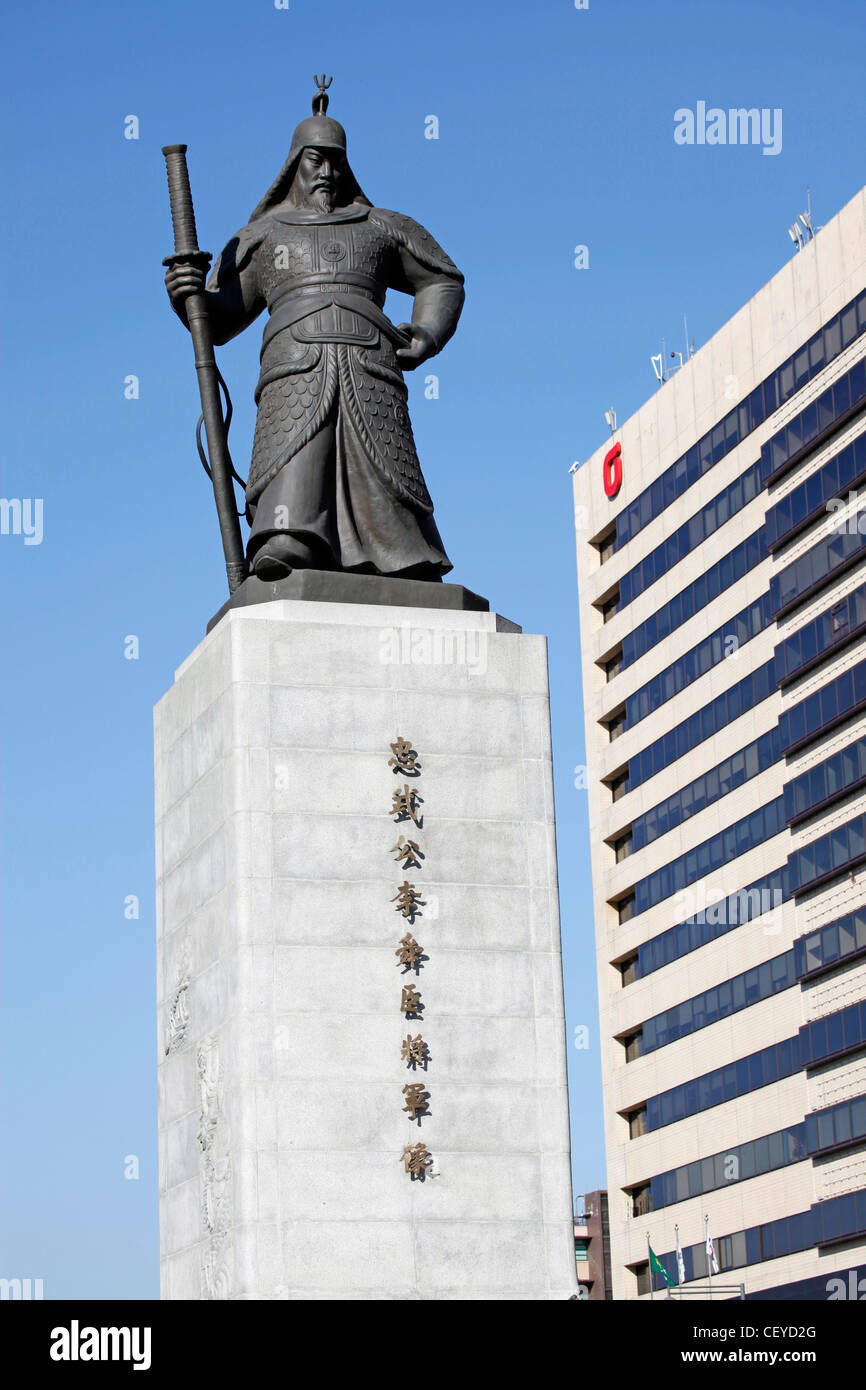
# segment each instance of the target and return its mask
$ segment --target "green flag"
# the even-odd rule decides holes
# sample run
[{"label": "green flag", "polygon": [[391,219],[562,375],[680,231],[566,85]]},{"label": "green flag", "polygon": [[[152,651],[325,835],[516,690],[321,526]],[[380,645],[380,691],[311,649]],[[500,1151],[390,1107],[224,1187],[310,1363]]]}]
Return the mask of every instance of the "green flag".
[{"label": "green flag", "polygon": [[669,1287],[673,1287],[674,1282],[668,1274],[666,1269],[650,1246],[648,1244],[650,1269],[650,1273],[656,1273],[662,1276]]}]

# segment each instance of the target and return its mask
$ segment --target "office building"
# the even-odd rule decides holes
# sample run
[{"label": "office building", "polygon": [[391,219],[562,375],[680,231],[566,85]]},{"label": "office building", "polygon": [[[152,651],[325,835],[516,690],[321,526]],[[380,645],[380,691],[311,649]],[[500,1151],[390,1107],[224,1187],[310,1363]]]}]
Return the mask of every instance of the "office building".
[{"label": "office building", "polygon": [[604,1092],[613,1297],[649,1296],[648,1242],[675,1281],[677,1227],[687,1284],[706,1281],[706,1217],[720,1268],[717,1285],[746,1285],[746,1297],[866,1298],[866,194],[863,189],[574,473],[589,815]]}]

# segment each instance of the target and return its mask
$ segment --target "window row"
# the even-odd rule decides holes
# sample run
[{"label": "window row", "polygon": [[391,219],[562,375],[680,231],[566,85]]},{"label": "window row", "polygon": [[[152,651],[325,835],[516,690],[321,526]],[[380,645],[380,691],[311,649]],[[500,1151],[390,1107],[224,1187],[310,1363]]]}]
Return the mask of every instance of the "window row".
[{"label": "window row", "polygon": [[771,479],[805,448],[813,443],[851,409],[866,398],[866,360],[862,360],[780,430],[763,446],[762,456],[766,462],[767,474]]},{"label": "window row", "polygon": [[799,1037],[793,1036],[648,1099],[646,1105],[645,1132],[650,1132],[744,1095],[801,1071]]},{"label": "window row", "polygon": [[786,821],[790,823],[831,799],[847,792],[866,777],[866,736],[827,758],[821,763],[790,781],[783,788]]},{"label": "window row", "polygon": [[858,1049],[866,1044],[866,999],[803,1026],[799,1029],[799,1046],[801,1067],[809,1067],[835,1056]]},{"label": "window row", "polygon": [[765,521],[768,545],[771,550],[791,533],[812,519],[816,519],[826,510],[827,502],[850,489],[856,488],[866,477],[866,434],[862,434],[767,511]]},{"label": "window row", "polygon": [[856,525],[849,517],[843,529],[834,529],[803,555],[773,576],[770,583],[774,612],[778,614],[831,579],[833,575],[862,553],[866,547],[866,519],[860,525],[860,519],[866,517],[866,512],[856,512]]},{"label": "window row", "polygon": [[641,913],[776,835],[786,828],[784,798],[780,796],[749,814],[634,884],[634,900],[633,916]]},{"label": "window row", "polygon": [[770,593],[766,592],[762,598],[751,604],[645,684],[626,700],[626,727],[631,727],[725,659],[737,653],[739,649],[775,620]]},{"label": "window row", "polygon": [[866,623],[866,584],[864,584],[799,629],[776,647],[774,654],[776,681],[781,685],[793,678],[801,669],[838,645],[850,639],[853,634]]},{"label": "window row", "polygon": [[789,988],[797,983],[793,949],[791,949],[646,1021],[641,1028],[641,1055],[645,1055]]},{"label": "window row", "polygon": [[702,1195],[804,1160],[808,1157],[806,1146],[806,1125],[802,1122],[793,1126],[730,1148],[711,1157],[682,1166],[650,1179],[647,1210],[654,1210]]},{"label": "window row", "polygon": [[780,740],[777,727],[769,731],[636,819],[631,826],[632,851],[640,849],[679,825],[779,761],[781,754]]},{"label": "window row", "polygon": [[805,1121],[806,1146],[809,1155],[866,1140],[866,1094],[850,1100],[841,1102],[824,1110],[810,1114]]},{"label": "window row", "polygon": [[866,948],[866,906],[797,939],[794,943],[795,961],[798,978],[803,978],[828,967]]},{"label": "window row", "polygon": [[616,549],[620,548],[669,506],[733,448],[759,426],[783,403],[828,365],[866,329],[866,295],[866,290],[828,322],[720,422],[663,473],[616,517]]},{"label": "window row", "polygon": [[817,883],[827,876],[845,869],[866,857],[866,814],[862,814],[822,836],[788,857],[788,887],[791,894],[795,896]]},{"label": "window row", "polygon": [[736,546],[700,576],[623,638],[621,663],[622,669],[629,666],[705,607],[764,560],[768,553],[763,526]]},{"label": "window row", "polygon": [[779,868],[749,886],[736,891],[720,901],[708,905],[686,921],[666,930],[640,946],[635,971],[635,978],[641,978],[688,954],[733,929],[780,907],[784,899],[785,869]]},{"label": "window row", "polygon": [[770,659],[765,665],[756,669],[630,759],[628,766],[628,788],[634,789],[751,709],[775,692],[774,660]]},{"label": "window row", "polygon": [[760,460],[749,468],[624,575],[620,581],[619,609],[630,603],[761,493],[765,484],[762,462]]},{"label": "window row", "polygon": [[[831,681],[779,716],[779,729],[783,754],[789,754],[838,724],[866,704],[866,659]],[[631,763],[629,769],[631,780]]]},{"label": "window row", "polygon": [[[818,1202],[808,1210],[716,1239],[714,1245],[720,1272],[744,1267],[792,1254],[823,1244],[852,1238],[866,1231],[866,1189]],[[686,1282],[707,1278],[706,1241],[682,1249]],[[677,1283],[676,1250],[658,1256],[672,1283]],[[662,1274],[652,1274],[653,1289],[665,1288],[666,1284]]]}]

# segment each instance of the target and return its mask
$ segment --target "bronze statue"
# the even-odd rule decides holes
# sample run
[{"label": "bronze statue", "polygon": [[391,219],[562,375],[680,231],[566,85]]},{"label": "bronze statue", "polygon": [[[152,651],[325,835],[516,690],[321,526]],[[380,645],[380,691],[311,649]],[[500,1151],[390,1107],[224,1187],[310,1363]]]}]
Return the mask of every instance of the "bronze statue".
[{"label": "bronze statue", "polygon": [[[206,254],[198,252],[190,200],[191,253],[169,257],[165,281],[173,309],[188,328],[196,328],[186,307],[204,302],[212,343],[223,344],[244,330],[267,308],[256,399],[258,411],[246,497],[251,530],[245,552],[250,571],[267,582],[306,568],[438,581],[452,569],[439,534],[414,443],[403,375],[438,353],[454,333],[464,301],[463,276],[426,229],[405,215],[373,207],[360,188],[348,162],[344,127],[326,115],[328,99],[324,77],[313,101],[313,115],[297,126],[286,163],[246,224],[222,251],[204,287]],[[414,295],[412,324],[393,325],[383,311],[388,287]]]}]

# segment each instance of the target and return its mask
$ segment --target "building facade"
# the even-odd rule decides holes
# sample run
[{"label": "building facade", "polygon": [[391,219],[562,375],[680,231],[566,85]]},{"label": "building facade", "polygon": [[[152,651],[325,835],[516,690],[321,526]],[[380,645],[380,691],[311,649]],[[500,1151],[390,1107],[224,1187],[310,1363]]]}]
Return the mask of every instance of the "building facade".
[{"label": "building facade", "polygon": [[648,1242],[676,1282],[678,1234],[687,1284],[705,1282],[707,1219],[724,1284],[746,1284],[746,1295],[866,1297],[866,1094],[866,196],[864,189],[574,474],[590,832],[605,1107],[613,1297],[649,1296]]},{"label": "building facade", "polygon": [[610,1246],[607,1191],[599,1190],[577,1197],[574,1221],[575,1254],[579,1293],[577,1297],[589,1301],[608,1301],[612,1300],[611,1279]]}]

